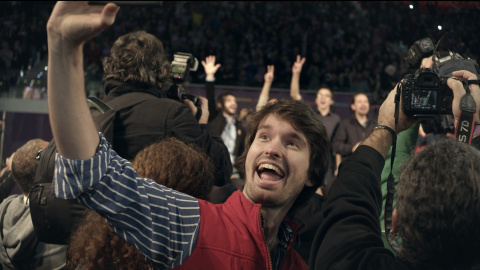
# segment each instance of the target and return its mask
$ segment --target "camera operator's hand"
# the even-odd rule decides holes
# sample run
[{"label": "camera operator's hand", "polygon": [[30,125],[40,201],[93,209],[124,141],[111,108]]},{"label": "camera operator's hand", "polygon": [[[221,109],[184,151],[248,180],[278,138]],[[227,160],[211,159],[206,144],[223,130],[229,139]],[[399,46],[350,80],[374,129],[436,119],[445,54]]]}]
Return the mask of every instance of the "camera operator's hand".
[{"label": "camera operator's hand", "polygon": [[[201,107],[200,108],[202,112],[201,111],[201,115],[198,121],[200,125],[201,124],[207,124],[208,122],[209,114],[208,105],[208,101],[206,98],[202,97],[198,97],[201,103]],[[192,101],[188,99],[184,99],[184,104],[188,106],[191,110],[193,115],[196,116],[198,109]]]},{"label": "camera operator's hand", "polygon": [[300,74],[302,70],[303,64],[305,63],[306,59],[304,56],[302,59],[300,55],[297,55],[296,62],[293,64],[292,69],[292,73],[295,74]]},{"label": "camera operator's hand", "polygon": [[[476,75],[470,72],[465,70],[457,71],[451,73],[457,80],[450,78],[447,82],[448,86],[452,89],[454,95],[454,99],[452,103],[452,111],[454,115],[456,122],[459,115],[460,100],[466,93],[463,84],[459,80],[476,80],[478,79]],[[475,101],[476,105],[476,117],[475,121],[479,121],[480,103],[480,88],[478,84],[470,84],[469,86],[470,92]]]},{"label": "camera operator's hand", "polygon": [[203,61],[201,62],[204,68],[206,75],[206,79],[211,79],[211,80],[215,79],[215,76],[214,76],[217,71],[220,66],[221,68],[221,64],[215,64],[216,57],[213,55],[211,55],[206,57],[205,61],[201,60]]},{"label": "camera operator's hand", "polygon": [[[396,134],[402,131],[407,129],[415,123],[416,119],[412,117],[405,115],[402,109],[402,99],[403,98],[399,98],[399,112],[397,125],[395,127],[395,97],[397,93],[397,88],[399,83],[389,94],[385,100],[382,104],[379,110],[378,121],[378,125],[384,125],[394,130]],[[368,138],[362,142],[362,145],[367,145],[375,149],[385,158],[387,154],[393,141],[393,137],[391,133],[386,129],[374,129]],[[401,97],[401,93],[399,93],[400,97]]]},{"label": "camera operator's hand", "polygon": [[267,65],[267,73],[265,73],[264,77],[264,81],[269,83],[273,82],[274,76],[274,65]]},{"label": "camera operator's hand", "polygon": [[[408,129],[416,120],[415,118],[405,115],[402,108],[402,98],[399,98],[399,104],[396,106],[399,106],[399,119],[395,128],[395,97],[397,90],[398,84],[389,94],[385,100],[382,104],[379,110],[378,125],[385,125],[393,129],[396,128],[395,131],[397,134],[402,131]],[[403,95],[399,92],[400,97]]]}]

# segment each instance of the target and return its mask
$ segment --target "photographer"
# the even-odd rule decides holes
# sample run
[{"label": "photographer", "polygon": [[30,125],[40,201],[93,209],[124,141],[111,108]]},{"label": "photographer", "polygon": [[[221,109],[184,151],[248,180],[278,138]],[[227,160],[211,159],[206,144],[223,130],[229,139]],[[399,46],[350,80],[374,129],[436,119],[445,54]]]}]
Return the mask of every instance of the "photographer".
[{"label": "photographer", "polygon": [[[400,108],[397,126],[395,123],[395,96],[397,89],[393,89],[380,108],[378,123],[387,127],[376,128],[348,159],[342,162],[337,179],[331,188],[324,210],[324,220],[316,235],[310,258],[310,269],[477,269],[480,265],[478,254],[480,250],[480,234],[477,229],[480,224],[480,166],[480,152],[472,147],[454,140],[443,140],[427,148],[407,162],[400,175],[398,189],[398,202],[393,215],[393,232],[398,232],[403,241],[397,257],[384,247],[380,234],[380,223],[379,216],[381,207],[380,174],[384,164],[384,160],[396,134],[407,129],[415,122],[414,118],[407,116]],[[457,121],[459,116],[460,100],[467,92],[460,81],[451,78],[446,82],[453,93],[452,113]],[[477,80],[477,76],[468,71],[453,71],[454,78],[465,80]],[[477,81],[468,86],[475,103],[480,105],[480,89]],[[480,106],[476,105],[476,121],[478,121]],[[402,108],[402,97],[398,105]]]},{"label": "photographer", "polygon": [[[139,98],[145,100],[138,104],[120,111],[117,116],[120,120],[115,125],[113,142],[114,148],[119,155],[129,160],[133,159],[136,153],[153,142],[169,137],[175,137],[187,143],[193,143],[201,147],[214,162],[215,166],[215,185],[222,185],[229,179],[231,172],[231,164],[228,158],[228,152],[222,141],[207,124],[208,115],[208,105],[206,99],[202,99],[202,117],[197,121],[188,107],[195,109],[190,100],[185,100],[185,105],[178,101],[167,98],[161,87],[165,83],[170,65],[161,41],[154,36],[143,31],[138,31],[120,36],[111,49],[110,56],[104,59],[105,101],[108,102],[125,95],[130,95],[130,99]],[[138,96],[138,93],[146,93],[149,95]]]}]

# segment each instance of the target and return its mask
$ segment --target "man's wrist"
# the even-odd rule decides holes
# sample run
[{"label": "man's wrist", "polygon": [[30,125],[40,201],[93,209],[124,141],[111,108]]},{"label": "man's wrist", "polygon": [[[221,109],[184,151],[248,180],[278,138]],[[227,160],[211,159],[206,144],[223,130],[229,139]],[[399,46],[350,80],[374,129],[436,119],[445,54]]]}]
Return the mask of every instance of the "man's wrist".
[{"label": "man's wrist", "polygon": [[382,129],[385,130],[386,130],[391,134],[392,138],[392,145],[396,140],[396,138],[397,136],[395,132],[392,128],[387,125],[376,125],[373,129],[373,131],[371,132]]},{"label": "man's wrist", "polygon": [[393,139],[394,139],[390,131],[384,128],[378,128],[373,130],[369,137],[363,141],[362,145],[366,145],[371,147],[378,151],[381,155],[385,158],[388,152],[388,151],[393,143]]}]

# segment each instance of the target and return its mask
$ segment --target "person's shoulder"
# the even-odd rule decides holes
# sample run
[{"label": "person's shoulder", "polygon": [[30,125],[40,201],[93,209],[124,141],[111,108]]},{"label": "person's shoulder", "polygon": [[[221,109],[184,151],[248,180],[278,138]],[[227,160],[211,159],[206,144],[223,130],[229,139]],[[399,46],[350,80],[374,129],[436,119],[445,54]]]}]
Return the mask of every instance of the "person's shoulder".
[{"label": "person's shoulder", "polygon": [[162,98],[158,98],[148,99],[140,104],[142,108],[147,108],[151,110],[158,111],[172,110],[189,109],[186,105],[179,101],[168,98]]},{"label": "person's shoulder", "polygon": [[[11,195],[4,199],[0,204],[0,213],[2,213],[5,211],[6,211],[7,206],[11,204],[12,202],[15,203],[23,205],[25,204],[23,200],[23,194],[13,194],[15,195]],[[28,207],[24,208],[29,210],[29,208]]]}]

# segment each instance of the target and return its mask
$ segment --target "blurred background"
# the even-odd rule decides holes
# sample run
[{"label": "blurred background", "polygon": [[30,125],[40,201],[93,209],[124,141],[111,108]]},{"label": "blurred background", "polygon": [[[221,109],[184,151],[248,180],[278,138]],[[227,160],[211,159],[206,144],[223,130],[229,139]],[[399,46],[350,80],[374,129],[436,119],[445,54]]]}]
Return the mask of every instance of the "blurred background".
[{"label": "blurred background", "polygon": [[[324,83],[333,90],[336,101],[335,111],[343,117],[348,116],[351,95],[356,92],[365,92],[371,97],[373,115],[386,94],[409,71],[404,61],[408,49],[415,41],[428,36],[436,43],[446,33],[438,47],[478,60],[479,48],[479,25],[480,4],[476,1],[350,1],[322,2],[298,1],[292,2],[250,1],[159,1],[154,5],[121,7],[114,25],[84,45],[85,63],[86,96],[103,97],[102,58],[109,55],[109,49],[119,36],[135,30],[144,30],[157,36],[162,42],[172,60],[175,52],[187,52],[192,54],[200,61],[209,55],[216,55],[217,62],[223,64],[216,75],[217,95],[225,91],[235,92],[240,108],[254,108],[258,99],[267,65],[275,65],[275,74],[270,97],[288,98],[292,66],[298,54],[307,58],[301,74],[300,87],[305,101],[313,107],[315,91]],[[4,157],[31,137],[40,137],[50,141],[51,135],[46,107],[47,50],[46,23],[55,3],[54,1],[1,1],[0,8],[2,23],[0,27],[1,40],[0,63],[0,107],[2,114],[2,130],[0,154]],[[201,63],[198,70],[191,73],[186,85],[192,94],[205,96],[203,85],[205,76]]]}]

